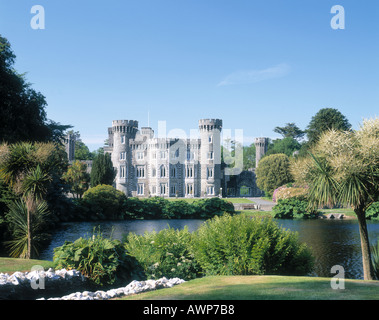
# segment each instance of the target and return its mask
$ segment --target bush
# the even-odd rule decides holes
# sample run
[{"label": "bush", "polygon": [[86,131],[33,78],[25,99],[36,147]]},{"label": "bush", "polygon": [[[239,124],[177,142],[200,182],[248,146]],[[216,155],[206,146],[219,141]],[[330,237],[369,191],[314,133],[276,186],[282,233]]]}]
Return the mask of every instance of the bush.
[{"label": "bush", "polygon": [[305,275],[311,271],[313,264],[313,259],[309,250],[306,245],[299,242],[297,233],[292,232],[282,229],[271,219],[251,218],[241,215],[231,216],[226,214],[221,217],[216,217],[205,222],[193,235],[191,249],[195,258],[206,275],[253,275],[272,274]]},{"label": "bush", "polygon": [[195,200],[194,202],[190,203],[184,200],[169,201],[160,197],[155,197],[144,199],[134,198],[132,197],[125,200],[125,206],[126,216],[135,219],[169,219],[176,218],[174,219],[187,218],[201,218],[203,219],[210,218],[217,214],[220,215],[226,212],[231,214],[235,213],[233,204],[217,197],[204,199]]},{"label": "bush", "polygon": [[99,185],[86,191],[83,196],[83,200],[81,204],[83,210],[88,212],[88,213],[92,219],[113,219],[122,218],[124,215],[124,204],[126,199],[126,195],[122,192],[109,185]]},{"label": "bush", "polygon": [[370,205],[366,212],[366,219],[373,220],[379,220],[379,202],[374,202],[374,203]]},{"label": "bush", "polygon": [[293,182],[293,178],[290,169],[290,159],[284,154],[274,154],[263,157],[260,161],[256,170],[256,181],[258,188],[262,190],[266,193],[272,194],[276,188],[288,183]]},{"label": "bush", "polygon": [[273,207],[272,211],[274,214],[274,218],[281,219],[286,219],[313,218],[317,218],[317,211],[310,211],[307,209],[308,205],[308,202],[304,200],[300,200],[295,198],[291,198],[289,199],[279,200],[277,204]]},{"label": "bush", "polygon": [[187,280],[196,278],[199,273],[199,267],[190,252],[188,246],[191,240],[192,236],[188,229],[176,230],[171,228],[161,230],[159,233],[153,232],[148,232],[143,235],[137,235],[131,232],[124,240],[127,254],[135,258],[142,268],[145,274],[148,278],[157,279],[164,276],[168,278],[173,277],[178,277]]},{"label": "bush", "polygon": [[126,255],[124,247],[121,241],[104,238],[100,232],[89,238],[78,238],[74,243],[66,241],[61,247],[54,248],[54,255],[53,259],[55,268],[75,269],[80,271],[94,283],[98,285],[113,284],[117,279],[117,277],[129,279],[138,271],[138,268],[135,259]]},{"label": "bush", "polygon": [[306,187],[289,184],[276,188],[273,194],[273,200],[274,202],[278,202],[279,200],[290,199],[295,198],[299,200],[307,200],[308,192],[308,188]]}]

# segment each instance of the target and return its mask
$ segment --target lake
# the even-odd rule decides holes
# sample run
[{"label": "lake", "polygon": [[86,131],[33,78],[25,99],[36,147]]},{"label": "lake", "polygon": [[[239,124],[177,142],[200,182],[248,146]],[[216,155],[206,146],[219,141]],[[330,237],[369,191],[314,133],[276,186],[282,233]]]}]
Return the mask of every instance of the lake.
[{"label": "lake", "polygon": [[[286,229],[298,232],[300,241],[305,242],[311,249],[315,258],[315,270],[312,276],[329,277],[336,275],[329,272],[333,265],[339,265],[343,267],[345,271],[345,277],[355,279],[363,279],[363,272],[358,224],[356,220],[319,220],[275,220],[279,225]],[[53,232],[53,238],[49,246],[41,252],[40,259],[52,260],[54,248],[60,246],[66,241],[74,241],[80,237],[91,236],[94,227],[100,226],[101,233],[108,237],[112,234],[113,238],[121,240],[124,235],[130,232],[138,234],[142,234],[146,231],[160,231],[168,226],[182,230],[186,224],[191,232],[196,230],[204,221],[195,219],[173,219],[171,220],[138,220],[95,222],[80,222],[62,223],[60,227]],[[374,244],[379,238],[379,222],[374,222],[368,221],[368,227],[371,244]]]}]

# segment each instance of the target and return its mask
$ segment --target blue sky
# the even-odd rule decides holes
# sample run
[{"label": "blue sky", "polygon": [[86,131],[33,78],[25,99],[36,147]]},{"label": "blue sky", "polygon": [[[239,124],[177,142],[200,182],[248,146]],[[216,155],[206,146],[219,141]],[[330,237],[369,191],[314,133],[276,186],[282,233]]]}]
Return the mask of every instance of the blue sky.
[{"label": "blue sky", "polygon": [[[150,125],[157,131],[159,120],[167,121],[167,131],[178,128],[188,131],[196,128],[200,118],[221,118],[225,129],[243,129],[245,144],[251,143],[257,136],[280,137],[272,131],[277,126],[293,121],[303,130],[320,108],[330,107],[340,110],[357,129],[363,118],[378,116],[379,103],[379,1],[279,0],[124,0],[94,1],[0,0],[0,34],[9,40],[17,57],[16,68],[19,72],[27,72],[27,80],[46,97],[48,118],[63,124],[71,124],[91,150],[97,149],[107,137],[107,129],[115,119],[139,120],[140,126],[146,126],[150,114]],[[33,30],[29,24],[33,16],[30,12],[32,5],[42,5],[45,10],[45,30]],[[330,12],[333,5],[342,5],[345,10],[345,30],[333,30],[329,24],[333,16]]]}]

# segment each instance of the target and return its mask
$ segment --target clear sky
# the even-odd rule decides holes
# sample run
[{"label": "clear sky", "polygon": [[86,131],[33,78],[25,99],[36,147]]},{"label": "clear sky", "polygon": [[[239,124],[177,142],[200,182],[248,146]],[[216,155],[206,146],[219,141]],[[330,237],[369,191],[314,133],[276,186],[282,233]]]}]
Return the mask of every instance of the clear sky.
[{"label": "clear sky", "polygon": [[[115,119],[138,120],[140,126],[147,126],[149,113],[151,126],[157,131],[159,120],[167,121],[167,131],[178,128],[188,131],[196,129],[200,118],[221,118],[225,129],[243,129],[245,145],[258,136],[279,137],[273,130],[276,126],[281,126],[293,121],[303,130],[320,108],[336,108],[346,116],[355,129],[364,118],[375,117],[379,109],[379,1],[335,0],[143,0],[110,0],[106,1],[86,0],[73,1],[31,0],[0,0],[0,34],[9,40],[17,57],[15,70],[27,73],[27,80],[46,97],[48,118],[63,124],[71,124],[91,150],[98,149],[107,137],[107,129]],[[33,5],[42,5],[45,10],[45,30],[33,30],[29,21],[36,15],[30,12]],[[345,30],[334,30],[331,26],[333,5],[342,5],[345,10]]]}]

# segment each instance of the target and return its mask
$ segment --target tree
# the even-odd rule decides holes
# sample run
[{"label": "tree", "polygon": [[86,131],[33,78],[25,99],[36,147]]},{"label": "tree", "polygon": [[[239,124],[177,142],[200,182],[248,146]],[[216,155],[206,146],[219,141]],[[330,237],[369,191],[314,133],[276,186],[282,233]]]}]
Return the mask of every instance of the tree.
[{"label": "tree", "polygon": [[110,154],[103,154],[99,153],[93,161],[91,172],[91,178],[90,182],[92,187],[102,184],[108,185],[112,185],[116,174],[111,158]]},{"label": "tree", "polygon": [[[8,208],[10,213],[19,211],[13,215],[16,217],[22,217],[22,212],[26,212],[26,230],[20,229],[14,233],[18,237],[14,240],[20,240],[19,236],[26,231],[27,247],[25,257],[31,258],[33,245],[32,241],[35,237],[33,234],[33,218],[39,210],[46,217],[44,206],[45,198],[57,172],[61,172],[62,165],[60,155],[56,145],[52,143],[31,143],[23,142],[10,145],[4,144],[0,146],[0,180],[20,198],[8,203]],[[17,225],[22,226],[22,221],[19,221]],[[14,224],[15,219],[10,219]],[[16,252],[19,248],[13,248]],[[14,204],[18,201],[19,205]]]},{"label": "tree", "polygon": [[283,185],[288,183],[293,182],[293,178],[290,172],[290,161],[288,157],[284,154],[274,154],[272,155],[266,156],[261,159],[256,170],[257,181],[257,185],[260,189],[265,191],[267,193],[272,194],[275,189]]},{"label": "tree", "polygon": [[90,175],[87,171],[87,166],[85,163],[78,160],[75,160],[72,165],[70,165],[67,171],[63,176],[63,178],[70,186],[70,190],[74,196],[74,197],[78,198],[82,198],[85,191],[88,190],[90,181]]},{"label": "tree", "polygon": [[301,146],[301,144],[295,139],[291,137],[287,137],[282,139],[277,139],[270,143],[267,150],[266,155],[277,154],[281,154],[279,153],[285,154],[289,157],[293,156],[294,152],[300,150]]},{"label": "tree", "polygon": [[285,138],[291,138],[297,140],[301,140],[304,136],[306,132],[297,127],[295,123],[286,123],[286,126],[282,127],[275,127],[273,131],[282,135],[284,139]]},{"label": "tree", "polygon": [[13,143],[19,141],[58,141],[63,135],[63,131],[72,126],[66,126],[47,119],[45,108],[47,104],[45,97],[39,92],[35,91],[26,80],[24,74],[17,73],[14,69],[15,56],[8,40],[0,36],[0,142],[6,142]]},{"label": "tree", "polygon": [[292,171],[297,181],[307,183],[309,187],[309,193],[308,198],[313,207],[343,205],[352,207],[358,219],[361,243],[364,279],[373,280],[373,269],[371,259],[370,247],[366,221],[366,212],[372,203],[378,200],[379,196],[379,118],[366,120],[358,131],[338,131],[334,129],[324,132],[310,151],[308,158],[299,159],[292,165]]},{"label": "tree", "polygon": [[351,129],[351,125],[345,116],[341,112],[336,109],[330,108],[323,108],[318,111],[315,116],[313,116],[306,130],[307,135],[310,146],[315,143],[324,131],[332,129],[336,130],[347,131]]},{"label": "tree", "polygon": [[243,149],[243,169],[246,170],[250,169],[255,167],[256,157],[256,148],[254,143],[253,143],[249,146],[244,146]]}]

